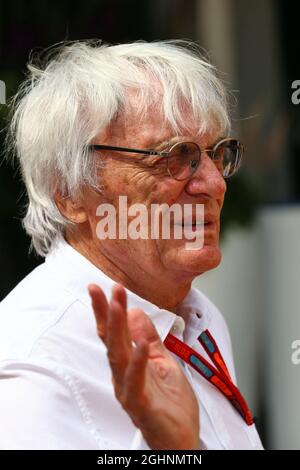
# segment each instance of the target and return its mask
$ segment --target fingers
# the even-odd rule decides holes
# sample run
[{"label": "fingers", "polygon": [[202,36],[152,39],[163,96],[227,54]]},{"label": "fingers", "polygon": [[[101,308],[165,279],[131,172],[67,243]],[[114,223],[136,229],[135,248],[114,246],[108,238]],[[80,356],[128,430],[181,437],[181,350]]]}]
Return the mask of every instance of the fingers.
[{"label": "fingers", "polygon": [[131,308],[128,313],[128,326],[131,338],[134,342],[138,343],[145,342],[149,344],[150,350],[150,354],[161,355],[168,354],[167,350],[163,344],[157,331],[153,323],[149,317],[145,314],[143,310],[135,308]]},{"label": "fingers", "polygon": [[147,408],[147,404],[144,403],[145,397],[144,393],[146,368],[148,359],[149,349],[148,343],[141,341],[133,351],[130,363],[129,364],[124,379],[124,404],[128,411],[132,411],[134,413],[138,412],[140,408]]},{"label": "fingers", "polygon": [[[134,409],[138,407],[137,401],[142,401],[144,396],[145,374],[149,352],[152,357],[156,357],[166,355],[167,351],[162,342],[150,318],[140,309],[132,309],[127,313],[127,303],[126,292],[123,286],[116,284],[113,288],[110,302],[108,303],[104,294],[100,287],[92,283],[89,287],[89,293],[91,297],[97,323],[97,329],[100,337],[104,342],[107,348],[107,354],[112,372],[112,377],[117,398],[128,402],[128,406]],[[132,340],[138,345],[135,349],[132,345]]]},{"label": "fingers", "polygon": [[118,302],[122,307],[126,312],[127,310],[127,297],[125,288],[121,285],[120,284],[116,284],[113,286],[112,293],[112,298]]},{"label": "fingers", "polygon": [[127,313],[122,304],[117,300],[114,292],[109,306],[107,326],[107,353],[112,371],[114,380],[117,385],[122,386],[125,372],[131,357],[132,350],[132,346],[128,331],[127,322]]},{"label": "fingers", "polygon": [[108,304],[105,296],[101,288],[95,284],[91,284],[87,287],[92,301],[92,305],[96,320],[97,326],[97,331],[100,338],[106,343],[107,325],[108,309]]},{"label": "fingers", "polygon": [[132,350],[132,346],[127,323],[127,307],[126,292],[123,286],[116,284],[112,290],[112,297],[109,306],[107,326],[108,331],[107,342],[107,347],[120,356],[120,358]]},{"label": "fingers", "polygon": [[130,359],[132,351],[132,345],[128,330],[127,321],[127,305],[126,292],[123,286],[118,284],[114,285],[110,302],[108,303],[104,294],[100,287],[92,283],[88,288],[92,300],[92,304],[96,319],[98,334],[105,344],[107,348],[107,353],[111,368],[114,382],[116,386],[121,387],[124,379],[124,375]]}]

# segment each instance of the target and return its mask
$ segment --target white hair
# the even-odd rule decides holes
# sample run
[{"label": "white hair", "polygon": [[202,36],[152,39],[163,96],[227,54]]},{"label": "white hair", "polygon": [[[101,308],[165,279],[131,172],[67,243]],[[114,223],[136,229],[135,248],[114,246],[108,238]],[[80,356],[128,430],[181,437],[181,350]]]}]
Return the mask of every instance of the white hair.
[{"label": "white hair", "polygon": [[194,118],[199,124],[199,133],[203,133],[214,126],[224,135],[228,134],[230,126],[227,95],[214,67],[200,55],[196,45],[184,41],[138,42],[110,46],[99,41],[77,41],[69,43],[63,43],[48,50],[44,66],[41,59],[28,62],[29,75],[12,101],[12,116],[8,141],[19,161],[29,200],[26,214],[23,221],[26,231],[31,237],[32,245],[38,254],[45,256],[55,241],[64,234],[68,221],[59,211],[54,200],[54,194],[57,189],[64,194],[74,196],[84,184],[97,185],[94,159],[89,154],[87,146],[99,132],[107,127],[121,110],[126,108],[126,90],[133,89],[139,93],[140,117],[147,111],[159,84],[162,116],[177,133],[185,125],[186,116],[181,101],[189,105]]}]

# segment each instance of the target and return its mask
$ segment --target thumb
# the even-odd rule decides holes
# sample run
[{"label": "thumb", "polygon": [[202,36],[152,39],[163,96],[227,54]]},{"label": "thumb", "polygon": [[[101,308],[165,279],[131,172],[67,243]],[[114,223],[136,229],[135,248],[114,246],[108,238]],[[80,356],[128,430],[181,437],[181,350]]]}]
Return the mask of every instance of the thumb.
[{"label": "thumb", "polygon": [[144,342],[146,341],[149,345],[150,349],[150,353],[154,351],[160,354],[165,354],[167,350],[166,349],[153,323],[147,314],[142,310],[137,308],[133,308],[128,311],[128,326],[131,338],[135,343]]}]

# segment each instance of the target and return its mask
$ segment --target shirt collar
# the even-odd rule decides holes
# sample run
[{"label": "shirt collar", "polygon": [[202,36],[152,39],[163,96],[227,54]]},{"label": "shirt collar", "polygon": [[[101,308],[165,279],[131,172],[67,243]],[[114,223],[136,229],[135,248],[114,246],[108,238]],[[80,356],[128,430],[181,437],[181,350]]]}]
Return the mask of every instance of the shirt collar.
[{"label": "shirt collar", "polygon": [[[46,264],[60,284],[76,298],[90,307],[91,303],[87,288],[88,284],[93,283],[98,284],[102,289],[108,299],[110,299],[112,287],[116,283],[64,240],[60,240],[54,247],[46,257]],[[178,317],[175,313],[162,309],[134,293],[126,288],[128,309],[134,307],[141,308],[152,320],[162,340],[164,340],[174,323]]]},{"label": "shirt collar", "polygon": [[[177,307],[175,313],[160,308],[126,288],[128,308],[141,308],[152,320],[163,342],[169,332],[182,337],[183,333],[185,341],[193,343],[200,333],[208,327],[211,319],[211,315],[206,297],[197,289],[191,288],[187,295]],[[50,253],[46,256],[46,263],[56,278],[64,288],[73,294],[79,300],[90,307],[91,303],[87,288],[88,284],[93,283],[98,284],[103,290],[107,298],[110,299],[112,287],[116,283],[64,240],[60,240],[54,247]]]}]

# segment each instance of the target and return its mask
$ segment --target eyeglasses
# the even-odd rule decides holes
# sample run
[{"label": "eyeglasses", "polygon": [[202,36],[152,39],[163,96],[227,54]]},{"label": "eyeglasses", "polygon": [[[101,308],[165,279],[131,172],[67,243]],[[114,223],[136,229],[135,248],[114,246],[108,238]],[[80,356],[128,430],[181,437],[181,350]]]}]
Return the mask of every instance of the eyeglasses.
[{"label": "eyeglasses", "polygon": [[90,145],[88,148],[95,151],[104,150],[141,154],[147,156],[161,156],[166,165],[167,173],[173,178],[179,181],[185,180],[191,177],[196,171],[201,161],[201,155],[205,152],[212,160],[224,178],[228,178],[235,174],[240,166],[245,148],[243,144],[238,140],[231,138],[224,138],[215,144],[212,148],[200,149],[199,145],[193,142],[179,142],[174,144],[167,150],[162,151],[135,149],[130,148],[102,145]]}]

